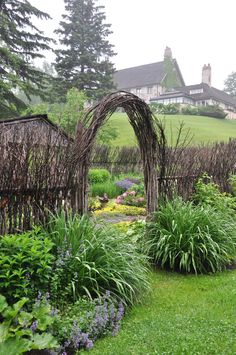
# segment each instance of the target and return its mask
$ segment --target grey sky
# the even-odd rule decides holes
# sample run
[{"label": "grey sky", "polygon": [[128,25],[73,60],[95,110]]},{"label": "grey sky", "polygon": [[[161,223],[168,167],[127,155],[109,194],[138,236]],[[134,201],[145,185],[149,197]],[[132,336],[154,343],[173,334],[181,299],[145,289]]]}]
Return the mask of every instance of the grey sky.
[{"label": "grey sky", "polygon": [[[212,65],[212,85],[220,89],[224,86],[223,82],[232,71],[236,71],[235,21],[236,5],[236,0],[137,0],[99,0],[99,4],[104,5],[107,18],[106,22],[112,24],[113,35],[110,36],[110,42],[114,44],[117,55],[113,59],[116,69],[120,69],[155,62],[162,60],[165,46],[171,47],[173,55],[177,60],[185,80],[186,84],[195,84],[201,82],[201,69],[204,63]],[[38,24],[40,28],[44,30],[46,34],[52,35],[53,31],[57,27],[64,9],[64,0],[30,0],[31,3],[40,9],[49,13],[53,20]],[[48,54],[48,61],[52,61],[52,55]]]}]

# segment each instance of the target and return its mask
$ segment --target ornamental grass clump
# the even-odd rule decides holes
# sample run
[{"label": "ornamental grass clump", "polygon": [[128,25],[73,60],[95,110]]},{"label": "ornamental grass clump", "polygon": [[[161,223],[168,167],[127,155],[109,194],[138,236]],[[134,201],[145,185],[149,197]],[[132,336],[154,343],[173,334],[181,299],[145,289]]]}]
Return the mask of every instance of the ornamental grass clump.
[{"label": "ornamental grass clump", "polygon": [[111,295],[125,303],[130,305],[137,301],[148,286],[146,258],[136,250],[136,246],[125,237],[125,235],[113,227],[98,225],[95,222],[84,216],[82,217],[69,215],[66,219],[64,213],[53,217],[46,232],[51,238],[56,247],[55,249],[56,259],[53,272],[52,288],[51,293],[57,303],[60,303],[61,299],[74,301],[80,297],[86,294],[92,297],[99,297],[107,290],[111,291]]},{"label": "ornamental grass clump", "polygon": [[195,206],[190,202],[185,202],[179,198],[161,205],[159,210],[155,215],[155,220],[148,225],[146,232],[146,240],[144,244],[145,251],[151,258],[153,262],[162,268],[177,271],[184,273],[204,273],[221,271],[229,265],[235,257],[236,247],[236,226],[232,219],[218,211],[211,206],[203,206],[199,205]]}]

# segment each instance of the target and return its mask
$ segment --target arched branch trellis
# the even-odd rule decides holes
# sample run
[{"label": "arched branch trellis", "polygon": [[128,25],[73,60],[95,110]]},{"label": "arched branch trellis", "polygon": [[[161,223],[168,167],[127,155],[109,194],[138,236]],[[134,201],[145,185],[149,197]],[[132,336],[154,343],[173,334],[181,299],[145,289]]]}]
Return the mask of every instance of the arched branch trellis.
[{"label": "arched branch trellis", "polygon": [[157,206],[158,189],[157,178],[157,136],[154,127],[153,120],[153,116],[147,104],[139,98],[131,93],[121,91],[110,94],[103,99],[94,107],[88,111],[83,120],[77,127],[77,134],[72,159],[73,167],[77,167],[79,188],[78,195],[78,211],[82,214],[86,213],[88,209],[88,172],[92,149],[99,129],[118,108],[123,108],[127,114],[129,121],[133,128],[137,139],[143,164],[144,180],[147,203],[147,213],[150,214],[156,210]]}]

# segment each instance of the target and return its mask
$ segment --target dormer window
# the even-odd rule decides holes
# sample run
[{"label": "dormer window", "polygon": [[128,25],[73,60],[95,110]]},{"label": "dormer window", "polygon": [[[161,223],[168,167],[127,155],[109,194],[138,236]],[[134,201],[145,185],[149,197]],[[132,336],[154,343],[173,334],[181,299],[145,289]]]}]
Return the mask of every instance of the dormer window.
[{"label": "dormer window", "polygon": [[196,94],[203,93],[203,88],[199,88],[201,89],[194,89],[190,90],[190,92],[188,93],[192,94]]}]

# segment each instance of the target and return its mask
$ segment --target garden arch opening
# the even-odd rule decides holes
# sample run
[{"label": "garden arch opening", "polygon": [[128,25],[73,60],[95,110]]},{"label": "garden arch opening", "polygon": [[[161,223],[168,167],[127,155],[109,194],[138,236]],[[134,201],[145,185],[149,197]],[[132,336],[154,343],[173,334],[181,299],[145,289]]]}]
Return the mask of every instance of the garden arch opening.
[{"label": "garden arch opening", "polygon": [[147,215],[153,214],[157,207],[158,192],[157,169],[157,136],[154,127],[154,120],[152,112],[145,102],[135,95],[124,91],[120,91],[108,95],[104,98],[95,106],[88,111],[81,122],[78,123],[75,144],[73,151],[72,160],[72,166],[78,170],[78,213],[83,214],[88,211],[88,172],[90,164],[92,149],[95,143],[96,136],[100,128],[118,108],[122,108],[126,112],[129,121],[135,133],[138,143],[143,164],[144,181],[147,204]]}]

